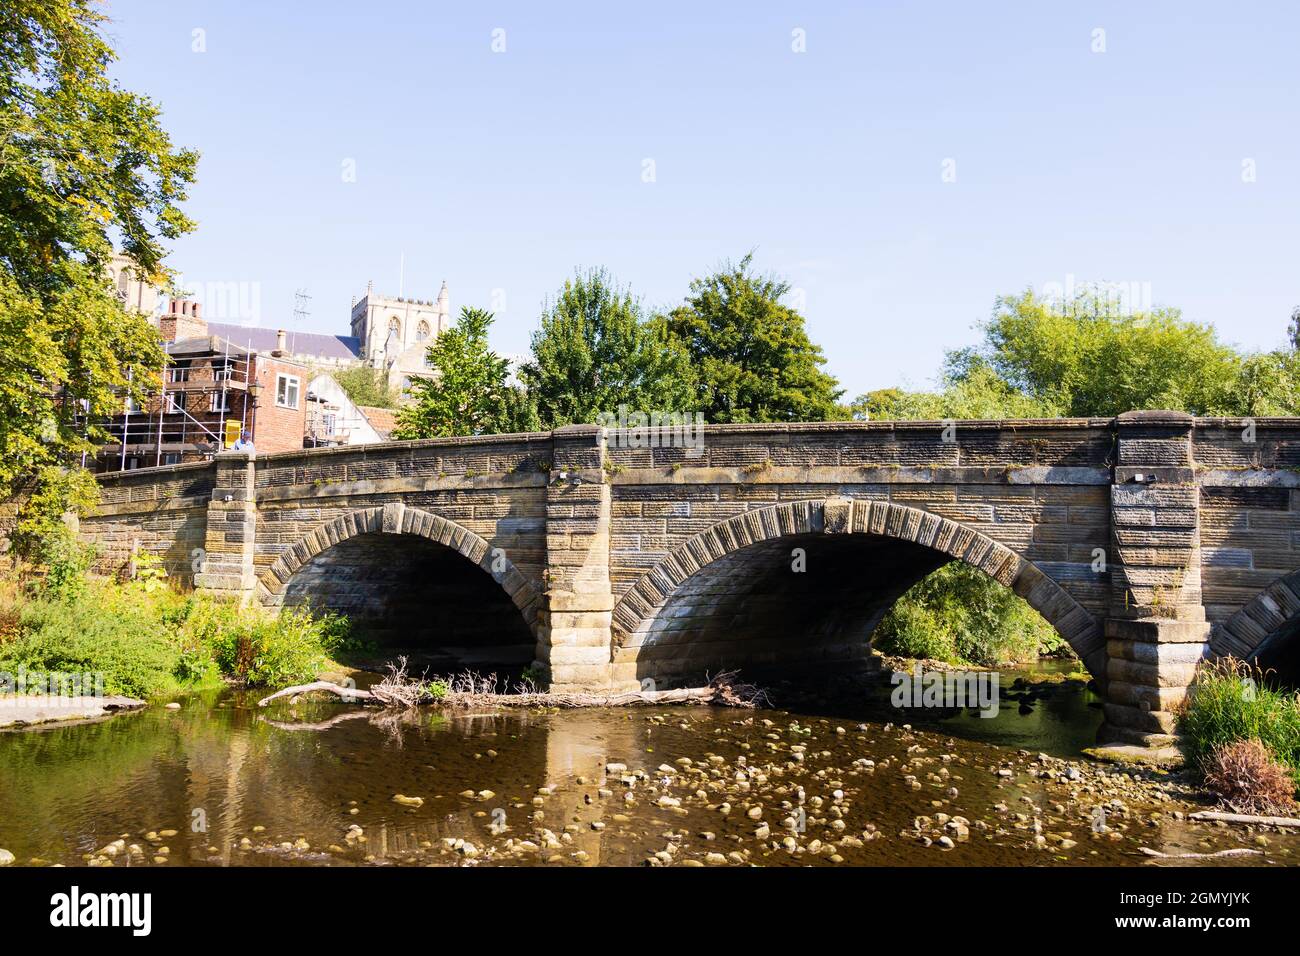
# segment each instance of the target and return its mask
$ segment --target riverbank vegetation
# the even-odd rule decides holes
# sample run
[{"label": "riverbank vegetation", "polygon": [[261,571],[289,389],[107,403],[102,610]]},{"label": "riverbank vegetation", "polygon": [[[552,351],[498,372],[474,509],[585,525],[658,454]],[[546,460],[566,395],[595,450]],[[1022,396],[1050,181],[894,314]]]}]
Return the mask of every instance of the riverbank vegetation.
[{"label": "riverbank vegetation", "polygon": [[147,567],[130,583],[84,577],[61,581],[57,587],[42,578],[21,579],[13,572],[0,579],[0,671],[11,675],[102,674],[104,693],[152,698],[229,683],[252,687],[277,686],[315,678],[338,655],[361,649],[364,643],[354,637],[347,620],[336,615],[315,616],[290,608],[277,615],[258,608],[245,608],[196,593],[182,594],[165,585],[156,570]]},{"label": "riverbank vegetation", "polygon": [[1259,812],[1271,809],[1285,809],[1300,782],[1300,694],[1272,686],[1268,675],[1245,663],[1228,658],[1202,665],[1177,724],[1187,759],[1205,776],[1207,784],[1229,805],[1242,812]]},{"label": "riverbank vegetation", "polygon": [[884,654],[990,667],[1031,661],[1045,655],[1068,651],[1068,645],[1048,622],[1016,594],[965,563],[953,562],[927,576],[888,612],[874,632],[873,646]]}]

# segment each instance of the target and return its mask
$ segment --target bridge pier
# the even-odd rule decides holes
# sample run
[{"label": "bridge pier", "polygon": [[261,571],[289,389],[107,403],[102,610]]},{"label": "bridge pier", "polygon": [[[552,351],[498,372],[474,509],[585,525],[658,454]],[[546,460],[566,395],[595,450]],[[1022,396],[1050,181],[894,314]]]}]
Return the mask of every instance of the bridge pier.
[{"label": "bridge pier", "polygon": [[1111,493],[1113,551],[1110,617],[1104,622],[1107,647],[1105,722],[1099,735],[1104,743],[1116,742],[1155,746],[1172,743],[1176,720],[1174,710],[1186,697],[1198,663],[1210,655],[1210,632],[1202,597],[1199,527],[1200,495],[1193,468],[1192,433],[1195,421],[1190,415],[1171,412],[1130,412],[1116,418],[1117,454]]},{"label": "bridge pier", "polygon": [[635,665],[617,665],[611,662],[612,614],[615,601],[610,578],[611,490],[606,469],[604,429],[579,424],[554,431],[552,457],[546,493],[546,554],[544,621],[538,641],[537,662],[547,670],[553,690],[564,692],[636,687]]},{"label": "bridge pier", "polygon": [[195,565],[194,583],[196,588],[244,603],[251,601],[255,593],[257,581],[254,559],[258,517],[255,496],[255,472],[254,455],[242,452],[227,452],[214,459],[214,483],[207,509],[203,551]]}]

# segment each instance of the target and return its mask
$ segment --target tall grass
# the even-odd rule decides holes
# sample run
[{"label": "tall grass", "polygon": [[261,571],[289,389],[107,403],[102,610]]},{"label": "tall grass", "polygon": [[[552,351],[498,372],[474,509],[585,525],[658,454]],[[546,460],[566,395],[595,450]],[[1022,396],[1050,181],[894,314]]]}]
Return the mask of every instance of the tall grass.
[{"label": "tall grass", "polygon": [[339,651],[356,646],[345,619],[332,615],[316,618],[303,611],[288,609],[277,615],[259,608],[244,608],[201,595],[178,593],[152,577],[127,583],[90,579],[77,588],[22,590],[9,582],[0,588],[0,671],[16,674],[21,667],[29,673],[100,673],[107,693],[151,698],[230,681],[251,686],[272,686],[313,679]]},{"label": "tall grass", "polygon": [[1300,694],[1271,686],[1267,673],[1231,657],[1202,665],[1179,719],[1178,730],[1184,739],[1183,748],[1188,759],[1204,771],[1217,747],[1244,740],[1259,740],[1290,773],[1295,784],[1300,787]]}]

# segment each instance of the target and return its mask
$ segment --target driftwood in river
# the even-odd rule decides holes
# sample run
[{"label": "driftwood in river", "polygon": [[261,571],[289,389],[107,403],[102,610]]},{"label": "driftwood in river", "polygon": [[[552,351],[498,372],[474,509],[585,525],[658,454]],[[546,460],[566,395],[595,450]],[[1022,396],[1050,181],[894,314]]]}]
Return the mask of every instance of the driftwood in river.
[{"label": "driftwood in river", "polygon": [[737,682],[735,672],[719,674],[703,687],[659,691],[655,690],[634,691],[606,694],[540,692],[527,683],[512,693],[497,692],[495,676],[460,675],[450,680],[444,692],[435,693],[427,682],[410,680],[406,674],[406,659],[401,657],[397,666],[389,665],[389,675],[369,689],[350,687],[327,681],[319,681],[285,688],[259,700],[259,706],[264,707],[276,699],[314,692],[331,693],[346,701],[390,707],[410,707],[434,703],[453,707],[508,706],[574,708],[680,704],[708,704],[752,708],[765,701],[765,695],[757,687]]},{"label": "driftwood in river", "polygon": [[1219,822],[1274,826],[1281,827],[1300,828],[1300,818],[1276,816],[1263,816],[1215,811],[1200,811],[1189,814],[1189,820],[1201,822]]}]

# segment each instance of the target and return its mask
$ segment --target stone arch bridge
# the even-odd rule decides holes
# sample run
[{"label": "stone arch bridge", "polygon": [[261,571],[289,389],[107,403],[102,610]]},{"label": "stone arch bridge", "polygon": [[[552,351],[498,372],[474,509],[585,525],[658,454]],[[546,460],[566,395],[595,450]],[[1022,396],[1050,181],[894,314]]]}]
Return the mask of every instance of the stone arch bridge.
[{"label": "stone arch bridge", "polygon": [[1133,412],[1112,419],[976,422],[904,422],[707,426],[688,447],[673,434],[578,425],[548,433],[429,440],[258,456],[226,452],[210,462],[103,475],[101,508],[80,523],[105,572],[120,569],[141,549],[162,555],[170,574],[203,589],[273,606],[304,604],[347,612],[396,645],[427,645],[468,666],[540,664],[559,688],[635,687],[646,676],[668,684],[724,668],[841,668],[868,660],[872,630],[897,597],[935,568],[955,559],[976,567],[1022,595],[1068,640],[1102,688],[1110,737],[1152,743],[1171,733],[1173,708],[1203,657],[1275,654],[1300,626],[1300,420],[1197,419],[1171,412]]}]

